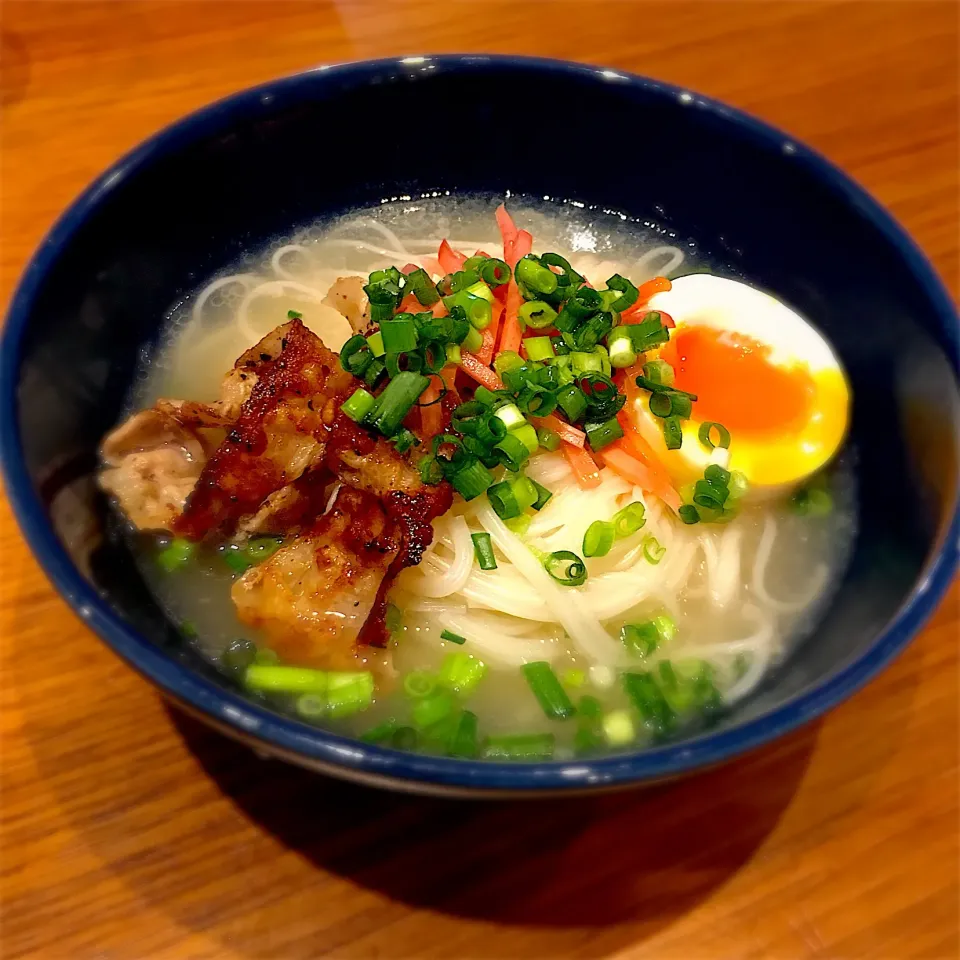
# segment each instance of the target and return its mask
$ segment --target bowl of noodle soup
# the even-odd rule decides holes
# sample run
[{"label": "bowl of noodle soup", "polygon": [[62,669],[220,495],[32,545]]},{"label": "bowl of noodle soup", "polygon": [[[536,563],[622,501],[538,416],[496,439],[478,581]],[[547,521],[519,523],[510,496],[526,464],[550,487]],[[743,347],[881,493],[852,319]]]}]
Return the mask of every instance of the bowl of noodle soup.
[{"label": "bowl of noodle soup", "polygon": [[[661,778],[725,759],[780,735],[843,700],[907,644],[946,587],[956,563],[957,316],[921,253],[881,208],[822,158],[767,126],[684,90],[608,70],[524,59],[436,57],[360,63],[309,72],[231,97],[175,124],[122,160],[71,206],[29,265],[4,329],[2,435],[7,488],[29,543],[64,596],[109,644],[175,701],[231,735],[319,771],[401,789],[492,795],[592,789]],[[329,148],[329,133],[384,109],[441,117],[469,94],[478,125],[493,123],[502,97],[521,83],[537,97],[575,104],[601,125],[629,117],[663,131],[671,150],[544,163],[531,142],[426,156]],[[248,490],[279,435],[251,454],[247,423],[266,385],[298,443],[275,480]],[[427,365],[427,333],[447,351],[433,374],[390,345],[416,328]],[[379,397],[420,375],[419,394],[385,427]],[[802,370],[805,420],[782,399],[791,390]],[[563,329],[573,296],[600,306]],[[399,293],[378,322],[375,300],[397,278]],[[310,398],[288,374],[306,355]],[[457,328],[460,308],[473,303],[483,319]],[[695,342],[712,365],[697,372]],[[596,341],[586,328],[611,316]],[[504,258],[510,282],[490,270]],[[412,300],[421,274],[431,289]]]}]

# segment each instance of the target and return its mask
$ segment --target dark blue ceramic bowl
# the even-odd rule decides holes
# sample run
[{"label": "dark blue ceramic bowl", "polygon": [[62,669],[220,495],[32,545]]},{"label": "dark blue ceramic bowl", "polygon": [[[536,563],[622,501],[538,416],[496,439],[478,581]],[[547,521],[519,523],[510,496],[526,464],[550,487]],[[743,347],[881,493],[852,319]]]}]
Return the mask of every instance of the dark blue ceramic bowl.
[{"label": "dark blue ceramic bowl", "polygon": [[[842,701],[890,662],[918,630],[949,584],[957,562],[958,319],[949,297],[920,251],[881,207],[833,166],[787,136],[720,103],[644,78],[569,63],[481,56],[447,56],[324,67],[235,95],[179,122],[136,149],[90,187],[54,227],[27,268],[9,311],[1,345],[0,434],[7,491],[31,548],[68,602],[116,651],[176,701],[231,734],[319,771],[407,789],[482,794],[559,792],[647,781],[714,763],[780,736]],[[834,602],[812,638],[755,694],[712,731],[679,744],[589,762],[504,765],[414,756],[352,742],[262,709],[183,646],[140,580],[121,540],[110,537],[106,505],[91,481],[98,441],[118,417],[136,362],[154,338],[165,311],[203,278],[292,225],[391,196],[435,190],[503,192],[582,200],[657,221],[706,249],[815,320],[828,334],[850,374],[854,399],[850,444],[858,457],[862,515],[855,555]],[[470,104],[473,131],[503,130],[503,112],[522,88],[527,101],[558,105],[565,117],[588,119],[593,129],[656,131],[656,146],[633,144],[621,133],[621,149],[570,149],[545,157],[538,136],[473,137],[468,148],[395,149],[388,134],[373,138],[367,130],[399,128],[409,117],[452,118]]]}]

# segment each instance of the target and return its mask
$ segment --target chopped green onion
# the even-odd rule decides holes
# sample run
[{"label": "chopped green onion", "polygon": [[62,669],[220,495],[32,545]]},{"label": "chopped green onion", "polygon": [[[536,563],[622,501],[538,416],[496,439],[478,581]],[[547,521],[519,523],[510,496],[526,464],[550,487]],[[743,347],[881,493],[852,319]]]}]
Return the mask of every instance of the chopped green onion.
[{"label": "chopped green onion", "polygon": [[582,375],[588,373],[602,373],[603,364],[601,355],[594,352],[587,352],[578,350],[574,350],[570,354],[571,367],[575,375]]},{"label": "chopped green onion", "polygon": [[666,733],[674,726],[675,716],[650,672],[641,673],[625,673],[622,678],[625,692],[646,723],[658,733]]},{"label": "chopped green onion", "polygon": [[401,314],[382,321],[380,327],[380,332],[385,353],[402,353],[414,350],[418,344],[418,337],[415,323],[411,314]]},{"label": "chopped green onion", "polygon": [[656,624],[651,620],[640,624],[626,624],[621,630],[621,640],[627,648],[642,657],[646,657],[655,652],[661,642],[661,638]]},{"label": "chopped green onion", "polygon": [[516,472],[520,470],[530,455],[529,449],[521,439],[509,433],[493,447],[504,465],[510,470]]},{"label": "chopped green onion", "polygon": [[373,408],[376,402],[374,396],[366,390],[362,388],[357,388],[353,393],[341,406],[342,412],[352,420],[358,423],[362,421]]},{"label": "chopped green onion", "polygon": [[672,386],[674,382],[674,371],[672,366],[668,362],[658,359],[645,363],[642,369],[643,375],[648,381],[665,386]]},{"label": "chopped green onion", "polygon": [[645,508],[643,502],[635,501],[625,506],[616,513],[612,520],[616,538],[620,539],[633,535],[645,525]]},{"label": "chopped green onion", "polygon": [[615,416],[608,420],[598,423],[588,423],[584,425],[587,440],[592,450],[597,451],[623,437],[624,433]]},{"label": "chopped green onion", "polygon": [[429,384],[429,379],[413,372],[399,372],[387,385],[382,394],[378,397],[376,407],[370,416],[371,425],[384,435],[389,437],[396,433],[402,422]]},{"label": "chopped green onion", "polygon": [[442,662],[438,677],[440,684],[456,693],[462,697],[466,697],[472,694],[487,672],[487,666],[483,661],[463,651],[456,651],[447,655]]},{"label": "chopped green onion", "polygon": [[447,690],[440,690],[416,701],[411,712],[412,719],[416,727],[422,730],[445,719],[454,711],[456,704],[454,697]]},{"label": "chopped green onion", "polygon": [[348,339],[341,348],[339,356],[341,366],[346,372],[358,377],[362,376],[373,358],[366,338],[358,333]]},{"label": "chopped green onion", "polygon": [[492,545],[491,537],[489,533],[483,532],[471,534],[471,538],[474,546],[474,553],[481,570],[487,571],[497,569],[497,563]]},{"label": "chopped green onion", "polygon": [[512,760],[523,761],[546,760],[553,758],[555,746],[555,739],[552,733],[493,736],[485,738],[481,754],[484,760]]},{"label": "chopped green onion", "polygon": [[455,490],[462,496],[465,501],[470,501],[488,489],[494,483],[494,477],[486,467],[477,459],[472,459],[471,461],[455,470],[450,477],[450,481]]},{"label": "chopped green onion", "polygon": [[479,267],[480,276],[490,287],[500,286],[506,283],[511,279],[512,271],[508,264],[501,260],[494,258],[487,258]]},{"label": "chopped green onion", "polygon": [[157,556],[157,563],[167,573],[171,573],[185,566],[194,556],[196,549],[196,544],[182,538],[174,538]]},{"label": "chopped green onion", "polygon": [[515,351],[508,351],[504,350],[497,354],[493,361],[493,365],[496,372],[501,376],[507,372],[524,366],[524,361],[520,354]]},{"label": "chopped green onion", "polygon": [[419,445],[420,441],[409,429],[402,427],[394,435],[390,440],[399,454],[405,453],[413,447]]},{"label": "chopped green onion", "polygon": [[388,719],[375,726],[364,733],[360,735],[360,740],[367,743],[380,744],[392,739],[396,735],[398,728],[396,720]]},{"label": "chopped green onion", "polygon": [[621,296],[613,302],[610,308],[615,312],[620,313],[626,310],[637,302],[639,295],[638,288],[629,280],[618,274],[615,274],[607,280],[607,286],[610,290],[614,290],[620,292]]},{"label": "chopped green onion", "polygon": [[451,313],[455,307],[461,308],[471,325],[478,330],[484,330],[492,322],[492,311],[490,303],[487,299],[475,295],[464,289],[459,292],[444,298],[444,304]]},{"label": "chopped green onion", "polygon": [[476,758],[479,754],[478,731],[478,720],[477,715],[467,709],[460,714],[456,729],[452,736],[449,748],[449,752],[452,756],[470,759]]},{"label": "chopped green onion", "polygon": [[636,363],[637,355],[628,332],[623,328],[617,328],[610,335],[607,342],[611,364],[614,368],[621,369],[629,367]]},{"label": "chopped green onion", "polygon": [[578,383],[587,401],[589,419],[595,421],[606,420],[615,416],[624,405],[626,398],[618,389],[609,376],[601,372],[588,372],[580,377]]},{"label": "chopped green onion", "polygon": [[383,373],[385,372],[386,366],[383,360],[376,358],[370,361],[365,370],[362,376],[365,383],[372,388],[376,386]]},{"label": "chopped green onion", "polygon": [[553,496],[552,492],[535,481],[531,479],[530,481],[533,485],[537,493],[537,498],[531,506],[535,511],[540,511]]},{"label": "chopped green onion", "polygon": [[218,659],[222,666],[234,671],[243,671],[254,662],[257,652],[257,647],[251,640],[239,638],[230,642],[220,655]]},{"label": "chopped green onion", "polygon": [[699,514],[696,507],[690,504],[683,504],[678,511],[678,515],[682,522],[689,525],[698,523],[700,519]]},{"label": "chopped green onion", "polygon": [[[700,443],[708,449],[713,449],[716,447],[729,448],[731,438],[728,430],[721,424],[717,422],[705,421],[699,426],[698,436]],[[713,434],[716,434],[717,439],[714,443]]]},{"label": "chopped green onion", "polygon": [[408,290],[414,294],[419,303],[423,306],[431,306],[439,300],[439,295],[434,284],[429,275],[423,268],[418,268],[405,276],[404,293]]},{"label": "chopped green onion", "polygon": [[525,537],[529,529],[532,519],[528,514],[522,514],[518,516],[504,521],[509,530],[518,537]]},{"label": "chopped green onion", "polygon": [[[518,311],[518,318],[525,326],[534,329],[543,329],[554,325],[558,313],[546,302],[539,300],[531,300],[522,304]],[[541,359],[532,357],[528,352],[532,359]]]},{"label": "chopped green onion", "polygon": [[424,671],[412,671],[403,678],[403,688],[405,693],[413,699],[421,699],[430,695],[437,689],[437,678],[431,673]]},{"label": "chopped green onion", "polygon": [[679,417],[669,416],[662,420],[662,427],[665,445],[668,450],[680,449],[682,445],[683,434],[682,433],[682,426]]},{"label": "chopped green onion", "polygon": [[688,396],[670,391],[664,391],[651,393],[648,403],[650,411],[653,415],[660,418],[677,417],[683,419],[689,418],[692,411],[692,403]]},{"label": "chopped green onion", "polygon": [[219,552],[227,566],[236,573],[241,575],[254,564],[253,562],[242,547],[238,544],[233,543],[219,548]]},{"label": "chopped green onion", "polygon": [[557,582],[565,586],[580,586],[587,580],[587,571],[584,561],[573,552],[566,550],[557,550],[546,556],[543,562],[547,573]]},{"label": "chopped green onion", "polygon": [[327,705],[326,701],[322,695],[314,693],[304,693],[297,698],[294,704],[294,711],[300,718],[312,722],[321,719],[327,713]]},{"label": "chopped green onion", "polygon": [[488,285],[481,280],[478,281],[465,288],[466,292],[472,296],[479,297],[492,303],[494,297],[493,293]]},{"label": "chopped green onion", "polygon": [[454,343],[448,343],[445,348],[446,364],[459,365],[462,361],[462,354],[460,346]]},{"label": "chopped green onion", "polygon": [[602,725],[605,738],[609,746],[614,747],[626,746],[634,741],[636,737],[636,732],[633,720],[628,710],[622,709],[612,711],[604,716]]},{"label": "chopped green onion", "polygon": [[539,441],[536,430],[528,421],[510,430],[510,436],[514,437],[522,442],[529,454],[536,452],[539,447]]},{"label": "chopped green onion", "polygon": [[728,491],[725,486],[708,480],[699,480],[695,483],[693,501],[696,506],[714,510],[721,510],[728,496]]},{"label": "chopped green onion", "polygon": [[611,548],[615,539],[614,524],[607,521],[598,520],[591,523],[584,535],[582,545],[584,555],[589,558],[605,556]]},{"label": "chopped green onion", "polygon": [[559,448],[561,441],[559,435],[551,429],[545,427],[541,427],[536,430],[539,446],[551,452],[555,451]]},{"label": "chopped green onion", "polygon": [[329,716],[338,718],[347,716],[365,709],[373,702],[374,682],[372,673],[368,671],[358,671],[356,672],[333,672],[328,675],[327,698],[327,712]]},{"label": "chopped green onion", "polygon": [[366,337],[366,340],[371,353],[374,358],[380,358],[384,356],[385,351],[382,334],[378,331]]},{"label": "chopped green onion", "polygon": [[483,338],[479,331],[474,327],[470,326],[469,330],[461,344],[462,348],[472,353],[476,353],[483,345]]},{"label": "chopped green onion", "polygon": [[302,319],[302,313],[291,309],[287,311],[287,317],[289,320],[298,319]]},{"label": "chopped green onion", "polygon": [[263,665],[254,663],[247,667],[244,677],[244,683],[250,689],[261,692],[280,693],[323,693],[328,689],[330,674],[319,670],[291,666],[273,665]]},{"label": "chopped green onion", "polygon": [[495,411],[495,416],[502,421],[507,430],[509,431],[526,423],[526,419],[515,403],[510,402],[499,406]]},{"label": "chopped green onion", "polygon": [[536,337],[529,337],[523,341],[528,358],[533,361],[544,361],[556,356],[552,342],[549,336],[538,336]]},{"label": "chopped green onion", "polygon": [[557,289],[558,283],[557,275],[543,265],[532,255],[528,254],[519,261],[515,268],[516,281],[536,293],[543,294],[551,294]]},{"label": "chopped green onion", "polygon": [[517,404],[523,414],[539,417],[543,417],[553,413],[557,405],[556,394],[549,392],[537,392],[530,388],[526,388],[518,397]]},{"label": "chopped green onion", "polygon": [[586,681],[586,673],[581,669],[575,668],[571,668],[564,671],[560,678],[564,686],[574,689],[581,687]]},{"label": "chopped green onion", "polygon": [[661,545],[658,539],[652,535],[647,535],[642,542],[642,550],[645,560],[653,565],[658,565],[661,561],[666,552],[666,547]]},{"label": "chopped green onion", "polygon": [[716,464],[709,464],[704,471],[704,476],[705,480],[721,484],[723,486],[728,486],[732,475],[728,470]]},{"label": "chopped green onion", "polygon": [[444,629],[441,633],[441,640],[448,641],[460,645],[466,644],[466,638],[448,630]]},{"label": "chopped green onion", "polygon": [[587,410],[587,401],[581,389],[574,384],[570,384],[557,391],[557,401],[559,406],[571,423],[577,422]]},{"label": "chopped green onion", "polygon": [[574,715],[576,709],[548,662],[538,661],[524,664],[522,670],[525,678],[546,716],[552,719],[567,719]]}]

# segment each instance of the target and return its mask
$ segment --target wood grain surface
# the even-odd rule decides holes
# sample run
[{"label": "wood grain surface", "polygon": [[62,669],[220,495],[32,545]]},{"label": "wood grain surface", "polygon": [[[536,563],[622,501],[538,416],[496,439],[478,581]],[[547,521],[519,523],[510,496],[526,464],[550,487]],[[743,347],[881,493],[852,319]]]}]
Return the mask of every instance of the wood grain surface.
[{"label": "wood grain surface", "polygon": [[[47,583],[0,503],[0,636],[2,640],[2,955],[6,958],[305,958],[321,956],[402,958],[717,957],[956,957],[958,953],[958,594],[955,588],[923,634],[883,676],[826,719],[722,769],[645,792],[544,803],[465,803],[400,797],[339,784],[255,756],[173,711],[81,625]],[[492,2],[21,2],[2,3],[2,234],[0,298],[5,302],[24,263],[56,215],[91,178],[140,139],[193,108],[236,89],[325,61],[440,51],[521,52],[580,59],[643,72],[728,100],[807,140],[859,179],[912,231],[954,292],[958,283],[958,6],[952,2],[761,3]]]}]

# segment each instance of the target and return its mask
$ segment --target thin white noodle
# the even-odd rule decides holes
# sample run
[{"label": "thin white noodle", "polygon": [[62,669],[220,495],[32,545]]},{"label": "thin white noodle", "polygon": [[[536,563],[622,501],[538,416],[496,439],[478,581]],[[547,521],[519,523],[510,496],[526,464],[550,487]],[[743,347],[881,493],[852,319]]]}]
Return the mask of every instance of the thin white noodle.
[{"label": "thin white noodle", "polygon": [[[635,262],[633,270],[638,280],[648,279],[642,273],[645,269],[650,276],[667,276],[681,265],[685,258],[684,252],[678,247],[667,245],[662,245],[646,252]],[[654,272],[649,265],[658,258],[670,254],[670,259],[665,265]]]},{"label": "thin white noodle", "polygon": [[312,260],[312,256],[309,250],[301,244],[292,243],[283,246],[276,250],[271,259],[271,267],[278,276],[284,279],[297,281],[303,278],[291,273],[282,267],[281,262],[284,256],[291,252],[298,252],[307,258]]},{"label": "thin white noodle", "polygon": [[395,232],[376,220],[371,218],[358,218],[342,225],[347,229],[353,229],[359,227],[363,227],[374,230],[380,233],[395,249],[404,251],[400,256],[409,258],[409,254],[406,250],[403,243],[396,234]]},{"label": "thin white noodle", "polygon": [[383,258],[389,260],[394,264],[401,266],[411,259],[411,254],[403,250],[395,250],[374,245],[365,241],[344,239],[320,240],[319,245],[354,249],[374,253]]},{"label": "thin white noodle", "polygon": [[235,274],[214,280],[203,289],[198,296],[192,311],[192,324],[199,328],[202,323],[202,313],[203,307],[212,294],[224,287],[236,283],[240,284],[245,287],[255,286],[261,282],[260,278],[252,274]]},{"label": "thin white noodle", "polygon": [[405,588],[423,597],[442,598],[462,590],[470,576],[474,558],[469,526],[463,517],[454,516],[447,521],[448,539],[454,555],[452,561],[444,563],[445,569],[439,570],[438,558],[434,555],[432,565],[434,570],[425,569],[423,564],[413,569]]},{"label": "thin white noodle", "polygon": [[765,575],[772,551],[777,531],[777,524],[773,516],[767,515],[752,571],[752,586],[755,596],[766,605],[780,612],[796,612],[811,604],[821,593],[829,578],[829,566],[825,563],[821,563],[815,568],[809,584],[803,594],[790,600],[780,600],[771,596],[765,585]]},{"label": "thin white noodle", "polygon": [[241,303],[237,313],[237,325],[241,332],[253,344],[263,337],[255,331],[251,325],[248,317],[249,305],[253,300],[261,296],[268,295],[275,298],[281,296],[285,290],[295,290],[305,298],[314,302],[321,303],[324,295],[315,288],[297,281],[285,280],[272,280],[260,284],[247,294]]},{"label": "thin white noodle", "polygon": [[499,547],[512,562],[544,601],[556,619],[564,628],[576,647],[594,662],[612,664],[623,662],[625,649],[622,645],[613,640],[596,618],[576,602],[576,596],[565,596],[524,544],[508,529],[489,506],[483,505],[477,511],[478,519]]}]

